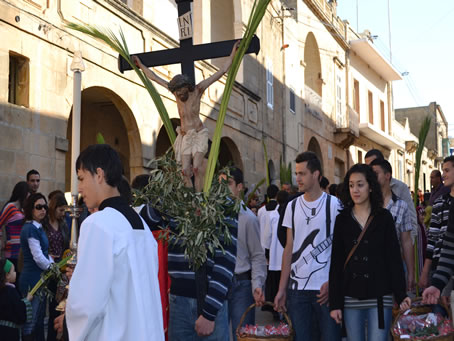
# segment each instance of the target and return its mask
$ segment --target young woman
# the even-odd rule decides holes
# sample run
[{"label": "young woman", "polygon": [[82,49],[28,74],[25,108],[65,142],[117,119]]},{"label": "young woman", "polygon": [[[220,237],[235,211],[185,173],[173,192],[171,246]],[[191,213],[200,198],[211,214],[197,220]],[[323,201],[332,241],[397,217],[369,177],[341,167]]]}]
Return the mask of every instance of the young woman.
[{"label": "young woman", "polygon": [[0,227],[4,227],[5,236],[2,236],[6,242],[2,246],[2,250],[4,246],[4,257],[9,259],[14,265],[17,270],[17,263],[20,247],[20,235],[22,227],[24,223],[24,216],[23,211],[24,203],[29,194],[29,186],[24,180],[15,185],[10,198],[7,203],[3,208],[0,217]]},{"label": "young woman", "polygon": [[[407,309],[411,303],[410,298],[406,297],[406,285],[401,254],[393,219],[389,211],[383,208],[383,199],[381,189],[374,172],[368,165],[356,164],[349,170],[344,180],[342,200],[345,207],[336,218],[333,241],[329,282],[329,304],[331,317],[339,324],[344,320],[347,333],[347,341],[387,341],[391,326],[393,298],[399,304],[401,309]],[[356,248],[349,258],[349,255],[354,247]],[[359,237],[365,228],[362,238]]]},{"label": "young woman", "polygon": [[[49,200],[49,209],[47,218],[43,226],[49,241],[49,247],[48,252],[55,262],[59,262],[62,258],[64,251],[69,248],[69,242],[70,238],[69,231],[65,218],[65,211],[67,203],[63,193],[54,193]],[[57,303],[56,298],[51,298],[49,301],[49,319],[48,326],[47,341],[52,341],[56,340],[57,334],[54,328],[54,319],[61,314],[56,311]],[[55,294],[57,291],[57,281],[52,281],[47,288]]]},{"label": "young woman", "polygon": [[[26,221],[22,229],[20,238],[23,255],[23,268],[19,282],[19,288],[24,297],[33,288],[40,278],[41,273],[49,267],[53,261],[48,253],[49,244],[48,239],[42,227],[42,223],[46,216],[48,208],[46,198],[40,193],[34,193],[27,200],[24,207],[24,212]],[[33,315],[32,322],[24,324],[22,341],[33,340],[36,334],[37,339],[44,339],[44,330],[43,326],[45,311],[45,303],[39,296],[35,296],[32,301],[32,309]]]}]

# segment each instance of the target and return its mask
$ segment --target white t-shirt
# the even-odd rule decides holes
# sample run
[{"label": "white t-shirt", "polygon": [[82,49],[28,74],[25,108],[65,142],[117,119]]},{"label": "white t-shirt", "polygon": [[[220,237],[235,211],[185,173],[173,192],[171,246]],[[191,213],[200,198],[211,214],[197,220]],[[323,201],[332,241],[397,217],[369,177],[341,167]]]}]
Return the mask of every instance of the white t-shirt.
[{"label": "white t-shirt", "polygon": [[[293,241],[292,259],[289,285],[291,289],[298,290],[319,290],[323,283],[327,282],[329,278],[329,273],[331,254],[332,235],[334,230],[335,219],[342,207],[337,197],[331,196],[330,202],[330,214],[331,218],[330,229],[330,236],[326,236],[326,202],[329,195],[324,192],[317,200],[310,202],[304,200],[304,195],[295,198],[296,202],[294,215],[295,231]],[[292,229],[292,202],[288,202],[282,226]]]}]

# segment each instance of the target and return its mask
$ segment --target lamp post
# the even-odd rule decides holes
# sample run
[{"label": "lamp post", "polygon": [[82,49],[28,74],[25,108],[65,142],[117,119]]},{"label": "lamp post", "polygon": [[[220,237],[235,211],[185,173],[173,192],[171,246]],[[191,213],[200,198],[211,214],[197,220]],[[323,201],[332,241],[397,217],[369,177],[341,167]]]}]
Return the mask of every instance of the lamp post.
[{"label": "lamp post", "polygon": [[81,51],[75,51],[73,59],[70,68],[73,73],[73,99],[72,122],[71,160],[71,193],[72,201],[69,210],[72,218],[71,231],[70,249],[72,256],[68,264],[75,266],[77,262],[77,248],[78,232],[77,219],[79,216],[81,210],[77,205],[78,194],[77,181],[77,174],[75,168],[76,159],[80,153],[80,132],[81,110],[81,87],[82,73],[85,69],[82,57]]}]

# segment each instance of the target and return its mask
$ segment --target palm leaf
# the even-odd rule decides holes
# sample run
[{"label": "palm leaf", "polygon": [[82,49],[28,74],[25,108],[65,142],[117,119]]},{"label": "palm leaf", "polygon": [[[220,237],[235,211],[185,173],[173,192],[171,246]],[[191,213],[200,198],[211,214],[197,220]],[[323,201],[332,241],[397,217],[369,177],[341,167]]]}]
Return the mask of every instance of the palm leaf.
[{"label": "palm leaf", "polygon": [[417,195],[419,187],[419,183],[421,164],[422,154],[427,136],[430,128],[431,121],[431,117],[427,116],[423,121],[420,129],[418,139],[419,137],[419,142],[418,147],[416,151],[415,164],[415,185],[414,194],[415,192],[414,200],[415,208],[417,204]]},{"label": "palm leaf", "polygon": [[242,39],[229,71],[221,103],[216,126],[208,161],[204,183],[204,193],[208,194],[213,181],[220,145],[220,141],[222,136],[222,131],[230,97],[233,87],[236,75],[239,69],[243,57],[265,13],[270,0],[255,0],[245,33]]},{"label": "palm leaf", "polygon": [[264,153],[265,169],[266,183],[268,188],[270,186],[270,182],[269,165],[268,156],[267,152],[267,148],[264,140],[262,138],[262,142]]},{"label": "palm leaf", "polygon": [[264,178],[262,178],[254,187],[250,193],[247,198],[246,205],[247,206],[248,206],[254,195],[260,186],[264,184],[266,179]]},{"label": "palm leaf", "polygon": [[167,133],[172,144],[175,142],[176,136],[170,119],[167,111],[163,103],[160,95],[150,80],[146,76],[134,63],[131,58],[124,34],[120,27],[120,39],[109,29],[102,29],[94,26],[88,25],[83,26],[75,23],[69,23],[66,27],[84,33],[94,38],[104,42],[115,51],[121,55],[130,65],[135,71],[150,95],[157,109]]}]

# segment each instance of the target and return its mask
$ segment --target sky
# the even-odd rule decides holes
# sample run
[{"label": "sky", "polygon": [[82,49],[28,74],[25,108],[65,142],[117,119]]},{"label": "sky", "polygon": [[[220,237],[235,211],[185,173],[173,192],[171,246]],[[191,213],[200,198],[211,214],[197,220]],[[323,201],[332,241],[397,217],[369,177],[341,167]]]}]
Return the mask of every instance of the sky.
[{"label": "sky", "polygon": [[[418,106],[425,106],[434,101],[440,105],[448,122],[448,135],[454,138],[454,87],[451,82],[454,78],[454,65],[453,61],[454,51],[454,0],[338,0],[337,14],[340,18],[349,22],[353,29],[362,32],[366,29],[378,37],[374,39],[375,47],[386,57],[402,75],[403,80],[393,82],[394,92],[394,107],[398,108]],[[390,26],[388,19],[388,1],[389,2]]]}]

